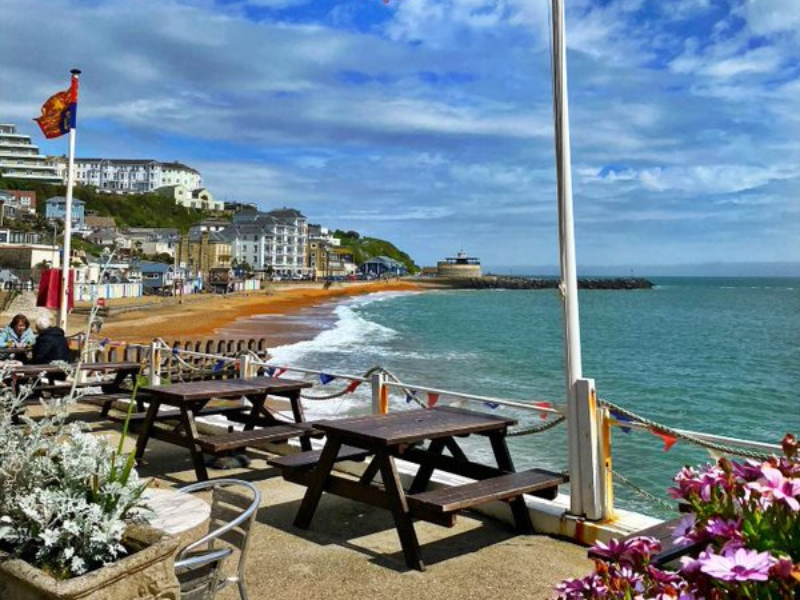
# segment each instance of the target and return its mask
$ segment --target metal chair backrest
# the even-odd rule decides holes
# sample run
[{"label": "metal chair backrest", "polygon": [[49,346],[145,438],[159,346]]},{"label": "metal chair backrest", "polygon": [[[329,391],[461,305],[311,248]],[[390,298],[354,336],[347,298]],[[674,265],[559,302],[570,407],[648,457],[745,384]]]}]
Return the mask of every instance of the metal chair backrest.
[{"label": "metal chair backrest", "polygon": [[175,562],[175,572],[180,585],[181,600],[214,600],[217,592],[220,588],[223,580],[222,567],[225,560],[234,551],[230,548],[223,548],[192,555]]},{"label": "metal chair backrest", "polygon": [[245,584],[245,568],[249,545],[249,533],[261,500],[261,495],[257,488],[249,482],[235,479],[221,479],[192,484],[179,489],[177,493],[190,493],[212,489],[212,506],[208,533],[179,552],[177,559],[178,563],[197,549],[214,550],[221,541],[239,551],[239,557],[235,573],[222,577],[218,585],[218,589],[236,582],[241,600],[248,600]]}]

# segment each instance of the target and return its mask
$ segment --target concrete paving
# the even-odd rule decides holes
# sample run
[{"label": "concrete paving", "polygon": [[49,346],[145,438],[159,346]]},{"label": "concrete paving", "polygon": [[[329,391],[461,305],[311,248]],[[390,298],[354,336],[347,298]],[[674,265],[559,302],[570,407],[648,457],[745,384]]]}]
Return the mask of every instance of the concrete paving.
[{"label": "concrete paving", "polygon": [[[254,481],[264,495],[254,528],[247,570],[247,585],[251,600],[274,598],[306,598],[310,600],[397,599],[470,599],[524,600],[552,598],[554,586],[564,578],[583,576],[591,571],[592,563],[586,557],[586,549],[572,543],[540,535],[516,535],[506,525],[473,513],[459,516],[455,528],[446,528],[419,521],[416,528],[427,570],[419,573],[406,567],[393,521],[389,512],[325,494],[309,530],[296,529],[292,524],[305,488],[284,481],[265,462],[266,454],[255,452],[249,468],[233,470],[210,469],[210,478],[243,477]],[[153,440],[148,447],[146,461],[139,469],[141,475],[153,478],[155,487],[172,487],[195,481],[188,454],[184,449]],[[86,416],[95,430],[117,436],[119,427],[96,417],[96,409],[89,408]],[[218,596],[221,600],[234,600],[238,595],[231,589]]]}]

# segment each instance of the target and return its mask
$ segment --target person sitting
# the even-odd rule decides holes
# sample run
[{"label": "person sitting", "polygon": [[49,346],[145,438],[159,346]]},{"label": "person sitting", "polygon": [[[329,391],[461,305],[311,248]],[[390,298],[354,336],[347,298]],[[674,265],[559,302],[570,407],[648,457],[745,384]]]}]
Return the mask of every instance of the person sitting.
[{"label": "person sitting", "polygon": [[22,314],[16,314],[7,327],[0,332],[0,347],[25,348],[32,346],[35,341],[35,336],[30,327],[30,323],[26,316]]},{"label": "person sitting", "polygon": [[31,364],[48,364],[54,361],[64,361],[69,362],[70,358],[70,353],[64,330],[59,327],[53,326],[49,315],[43,315],[36,319],[36,325],[37,336],[32,351]]}]

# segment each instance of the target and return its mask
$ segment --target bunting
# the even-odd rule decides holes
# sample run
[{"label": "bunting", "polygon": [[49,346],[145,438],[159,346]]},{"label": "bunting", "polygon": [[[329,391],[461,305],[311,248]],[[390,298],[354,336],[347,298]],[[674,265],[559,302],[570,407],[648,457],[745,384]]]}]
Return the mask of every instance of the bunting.
[{"label": "bunting", "polygon": [[612,424],[616,424],[619,425],[622,431],[627,434],[631,432],[631,428],[621,425],[622,422],[632,423],[633,419],[616,411],[612,409],[610,413],[613,418]]},{"label": "bunting", "polygon": [[428,392],[427,397],[427,407],[429,408],[433,408],[436,404],[438,401],[440,396],[438,393]]},{"label": "bunting", "polygon": [[671,448],[677,441],[677,438],[671,435],[658,430],[654,427],[650,427],[649,429],[651,433],[662,439],[664,442],[664,452],[668,452]]},{"label": "bunting", "polygon": [[411,403],[415,398],[417,393],[416,390],[409,390],[406,395],[406,403]]},{"label": "bunting", "polygon": [[276,371],[277,370],[273,367],[268,367],[265,369],[265,373],[269,378],[273,378]]},{"label": "bunting", "polygon": [[[549,402],[537,402],[533,405],[540,408],[552,408],[552,404]],[[539,413],[539,418],[542,420],[547,420],[550,413],[543,411]]]},{"label": "bunting", "polygon": [[352,380],[349,384],[345,390],[345,393],[353,393],[359,386],[362,382],[356,380]]},{"label": "bunting", "polygon": [[324,373],[320,373],[319,378],[320,381],[322,385],[326,385],[336,379],[336,376]]},{"label": "bunting", "polygon": [[177,356],[179,354],[180,350],[180,348],[176,346],[171,349],[171,353],[173,356]]},{"label": "bunting", "polygon": [[225,361],[223,360],[218,360],[215,364],[213,368],[213,372],[221,372],[223,369],[225,365]]},{"label": "bunting", "polygon": [[484,406],[486,406],[493,410],[495,410],[499,407],[499,403],[486,401],[488,402],[483,403],[486,405]]},{"label": "bunting", "polygon": [[288,370],[285,368],[279,368],[275,373],[275,378],[278,378]]}]

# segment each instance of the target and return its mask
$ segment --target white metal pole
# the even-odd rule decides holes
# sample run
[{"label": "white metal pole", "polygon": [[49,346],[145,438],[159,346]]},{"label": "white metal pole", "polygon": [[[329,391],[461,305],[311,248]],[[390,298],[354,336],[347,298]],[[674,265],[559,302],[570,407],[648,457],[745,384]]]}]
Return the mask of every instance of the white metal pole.
[{"label": "white metal pole", "polygon": [[[64,239],[63,250],[61,291],[59,305],[59,327],[67,333],[68,296],[69,274],[70,270],[72,219],[72,206],[74,179],[74,163],[76,131],[76,119],[72,119],[75,125],[70,127],[69,138],[68,173],[64,221]],[[74,68],[71,72],[73,81],[77,82],[81,72]]]},{"label": "white metal pole", "polygon": [[599,462],[595,411],[587,388],[578,393],[578,382],[582,380],[582,367],[573,206],[571,172],[571,152],[570,148],[564,0],[551,0],[552,24],[552,84],[555,136],[561,281],[559,287],[562,298],[564,332],[570,483],[570,513],[594,519],[603,518],[602,502],[598,502],[597,477]]}]

